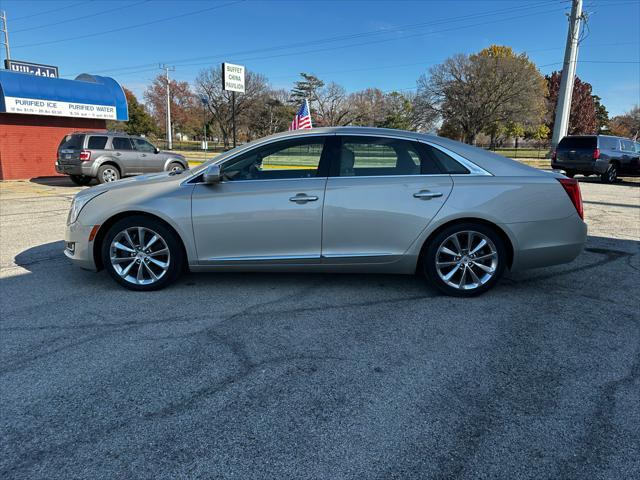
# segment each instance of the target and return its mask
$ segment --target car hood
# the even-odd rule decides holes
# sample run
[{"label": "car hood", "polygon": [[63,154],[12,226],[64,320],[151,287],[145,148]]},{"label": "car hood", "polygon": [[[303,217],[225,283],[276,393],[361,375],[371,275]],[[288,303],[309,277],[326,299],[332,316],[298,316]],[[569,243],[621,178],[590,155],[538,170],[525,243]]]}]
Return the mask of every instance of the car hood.
[{"label": "car hood", "polygon": [[176,153],[172,151],[166,151],[162,150],[158,153],[173,157],[176,157],[184,159],[185,158],[184,155]]},{"label": "car hood", "polygon": [[180,174],[176,174],[171,172],[161,172],[152,174],[129,177],[114,182],[102,184],[89,188],[83,190],[76,195],[76,197],[81,197],[85,195],[92,195],[108,191],[125,190],[132,188],[137,189],[149,185],[174,182],[178,183],[188,178],[184,173]]}]

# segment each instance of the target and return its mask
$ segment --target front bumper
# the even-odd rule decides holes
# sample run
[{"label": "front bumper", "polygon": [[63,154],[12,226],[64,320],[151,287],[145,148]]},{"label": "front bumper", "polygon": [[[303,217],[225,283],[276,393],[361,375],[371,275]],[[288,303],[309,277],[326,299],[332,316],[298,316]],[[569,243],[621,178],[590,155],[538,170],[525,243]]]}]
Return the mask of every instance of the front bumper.
[{"label": "front bumper", "polygon": [[87,270],[98,271],[95,263],[93,254],[94,242],[88,240],[93,226],[85,226],[76,221],[75,223],[66,226],[65,237],[65,248],[64,253],[75,265]]}]

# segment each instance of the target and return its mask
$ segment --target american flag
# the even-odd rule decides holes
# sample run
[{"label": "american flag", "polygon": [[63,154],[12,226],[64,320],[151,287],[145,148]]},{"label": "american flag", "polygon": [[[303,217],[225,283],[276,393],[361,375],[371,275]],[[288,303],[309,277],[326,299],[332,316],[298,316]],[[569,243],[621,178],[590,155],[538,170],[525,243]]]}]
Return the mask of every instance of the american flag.
[{"label": "american flag", "polygon": [[300,129],[308,129],[312,128],[312,124],[310,115],[310,111],[307,99],[306,98],[298,111],[295,116],[289,128],[290,131]]}]

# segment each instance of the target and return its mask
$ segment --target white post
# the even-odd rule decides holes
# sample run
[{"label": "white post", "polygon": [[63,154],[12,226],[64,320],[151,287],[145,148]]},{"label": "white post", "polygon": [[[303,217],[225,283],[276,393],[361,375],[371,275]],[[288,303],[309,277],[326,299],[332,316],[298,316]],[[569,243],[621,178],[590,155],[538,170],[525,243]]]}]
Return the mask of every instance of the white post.
[{"label": "white post", "polygon": [[567,135],[569,122],[573,89],[576,71],[580,30],[580,23],[582,19],[582,0],[572,0],[572,9],[570,18],[561,79],[555,116],[554,128],[552,138],[552,146],[555,147],[563,137]]}]

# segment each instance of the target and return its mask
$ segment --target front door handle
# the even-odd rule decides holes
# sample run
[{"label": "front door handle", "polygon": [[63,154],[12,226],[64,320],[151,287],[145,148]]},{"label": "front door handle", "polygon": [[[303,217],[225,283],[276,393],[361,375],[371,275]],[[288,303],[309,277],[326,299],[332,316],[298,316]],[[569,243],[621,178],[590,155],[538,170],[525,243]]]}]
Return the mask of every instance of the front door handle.
[{"label": "front door handle", "polygon": [[440,192],[432,192],[427,190],[423,190],[421,191],[413,194],[414,199],[415,198],[422,199],[426,199],[427,200],[433,198],[441,197],[443,194]]},{"label": "front door handle", "polygon": [[298,193],[300,194],[296,194],[296,196],[292,197],[289,198],[290,201],[295,203],[302,204],[312,201],[317,201],[319,197],[315,196],[307,196],[307,195],[303,193]]}]

